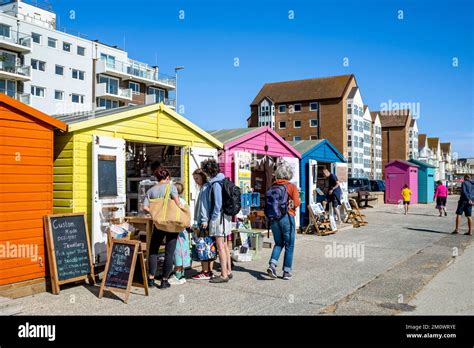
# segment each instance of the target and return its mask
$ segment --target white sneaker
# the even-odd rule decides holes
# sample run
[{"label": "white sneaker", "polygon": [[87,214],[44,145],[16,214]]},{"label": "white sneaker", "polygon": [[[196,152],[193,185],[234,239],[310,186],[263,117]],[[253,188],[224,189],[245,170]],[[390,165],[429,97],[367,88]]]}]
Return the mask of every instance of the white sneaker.
[{"label": "white sneaker", "polygon": [[172,277],[168,279],[169,284],[172,285],[180,285],[184,283],[179,282],[181,281],[177,279],[176,276],[173,275]]},{"label": "white sneaker", "polygon": [[186,282],[186,280],[183,276],[182,278],[178,280],[179,284],[185,284]]}]

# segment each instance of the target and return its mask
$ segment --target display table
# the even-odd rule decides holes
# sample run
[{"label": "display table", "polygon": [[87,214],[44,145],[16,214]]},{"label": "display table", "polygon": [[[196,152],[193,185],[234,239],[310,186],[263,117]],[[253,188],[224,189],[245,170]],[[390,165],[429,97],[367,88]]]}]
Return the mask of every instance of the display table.
[{"label": "display table", "polygon": [[263,234],[268,231],[264,229],[249,229],[241,228],[239,229],[233,229],[232,232],[234,236],[234,242],[236,239],[236,234],[239,233],[245,233],[251,236],[251,237],[255,237],[255,251],[253,257],[254,260],[259,260],[260,258],[258,251],[259,242],[260,238],[263,238]]},{"label": "display table", "polygon": [[[150,243],[153,230],[153,219],[149,216],[126,216],[125,221],[131,224],[136,228],[141,231],[146,231],[146,247],[142,245],[142,249],[146,248],[145,255],[145,259],[147,262],[149,255]],[[160,251],[164,252],[164,245],[160,246]],[[145,263],[148,269],[148,262]]]}]

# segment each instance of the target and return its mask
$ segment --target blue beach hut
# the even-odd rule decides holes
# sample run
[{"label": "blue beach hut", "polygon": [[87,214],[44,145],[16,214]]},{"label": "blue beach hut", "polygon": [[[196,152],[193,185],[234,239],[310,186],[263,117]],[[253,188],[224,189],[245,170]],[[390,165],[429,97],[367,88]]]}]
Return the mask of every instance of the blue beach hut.
[{"label": "blue beach hut", "polygon": [[300,214],[301,212],[301,226],[307,225],[308,221],[308,216],[307,205],[319,202],[322,197],[316,194],[316,187],[323,190],[327,185],[327,180],[322,176],[322,171],[326,168],[337,175],[343,189],[347,191],[347,165],[346,160],[343,155],[339,152],[333,144],[326,139],[312,140],[290,141],[289,143],[301,154],[300,167],[300,182],[301,190],[304,191],[304,199],[305,203],[301,205]]},{"label": "blue beach hut", "polygon": [[418,203],[429,203],[433,202],[433,198],[435,187],[435,179],[434,181],[436,167],[424,162],[412,159],[408,161],[419,166],[418,171]]}]

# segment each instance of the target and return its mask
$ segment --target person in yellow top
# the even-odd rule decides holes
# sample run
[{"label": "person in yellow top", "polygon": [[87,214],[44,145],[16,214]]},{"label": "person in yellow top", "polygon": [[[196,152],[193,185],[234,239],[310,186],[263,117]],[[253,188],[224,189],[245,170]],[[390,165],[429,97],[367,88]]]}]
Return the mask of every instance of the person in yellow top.
[{"label": "person in yellow top", "polygon": [[405,184],[401,192],[402,198],[403,198],[404,212],[405,210],[404,214],[407,215],[410,202],[410,197],[411,199],[412,191],[407,187],[409,186]]}]

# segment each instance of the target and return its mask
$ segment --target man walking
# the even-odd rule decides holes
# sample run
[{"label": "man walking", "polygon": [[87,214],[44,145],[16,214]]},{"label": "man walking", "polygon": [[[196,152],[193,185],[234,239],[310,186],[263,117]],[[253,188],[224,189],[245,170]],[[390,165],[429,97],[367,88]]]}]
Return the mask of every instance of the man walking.
[{"label": "man walking", "polygon": [[472,217],[471,219],[472,211],[472,207],[474,203],[474,181],[471,180],[470,175],[466,174],[464,177],[464,180],[461,187],[461,195],[458,204],[456,212],[456,225],[455,229],[451,234],[458,234],[462,215],[464,213],[467,219],[468,223],[468,232],[464,235],[472,235]]}]

